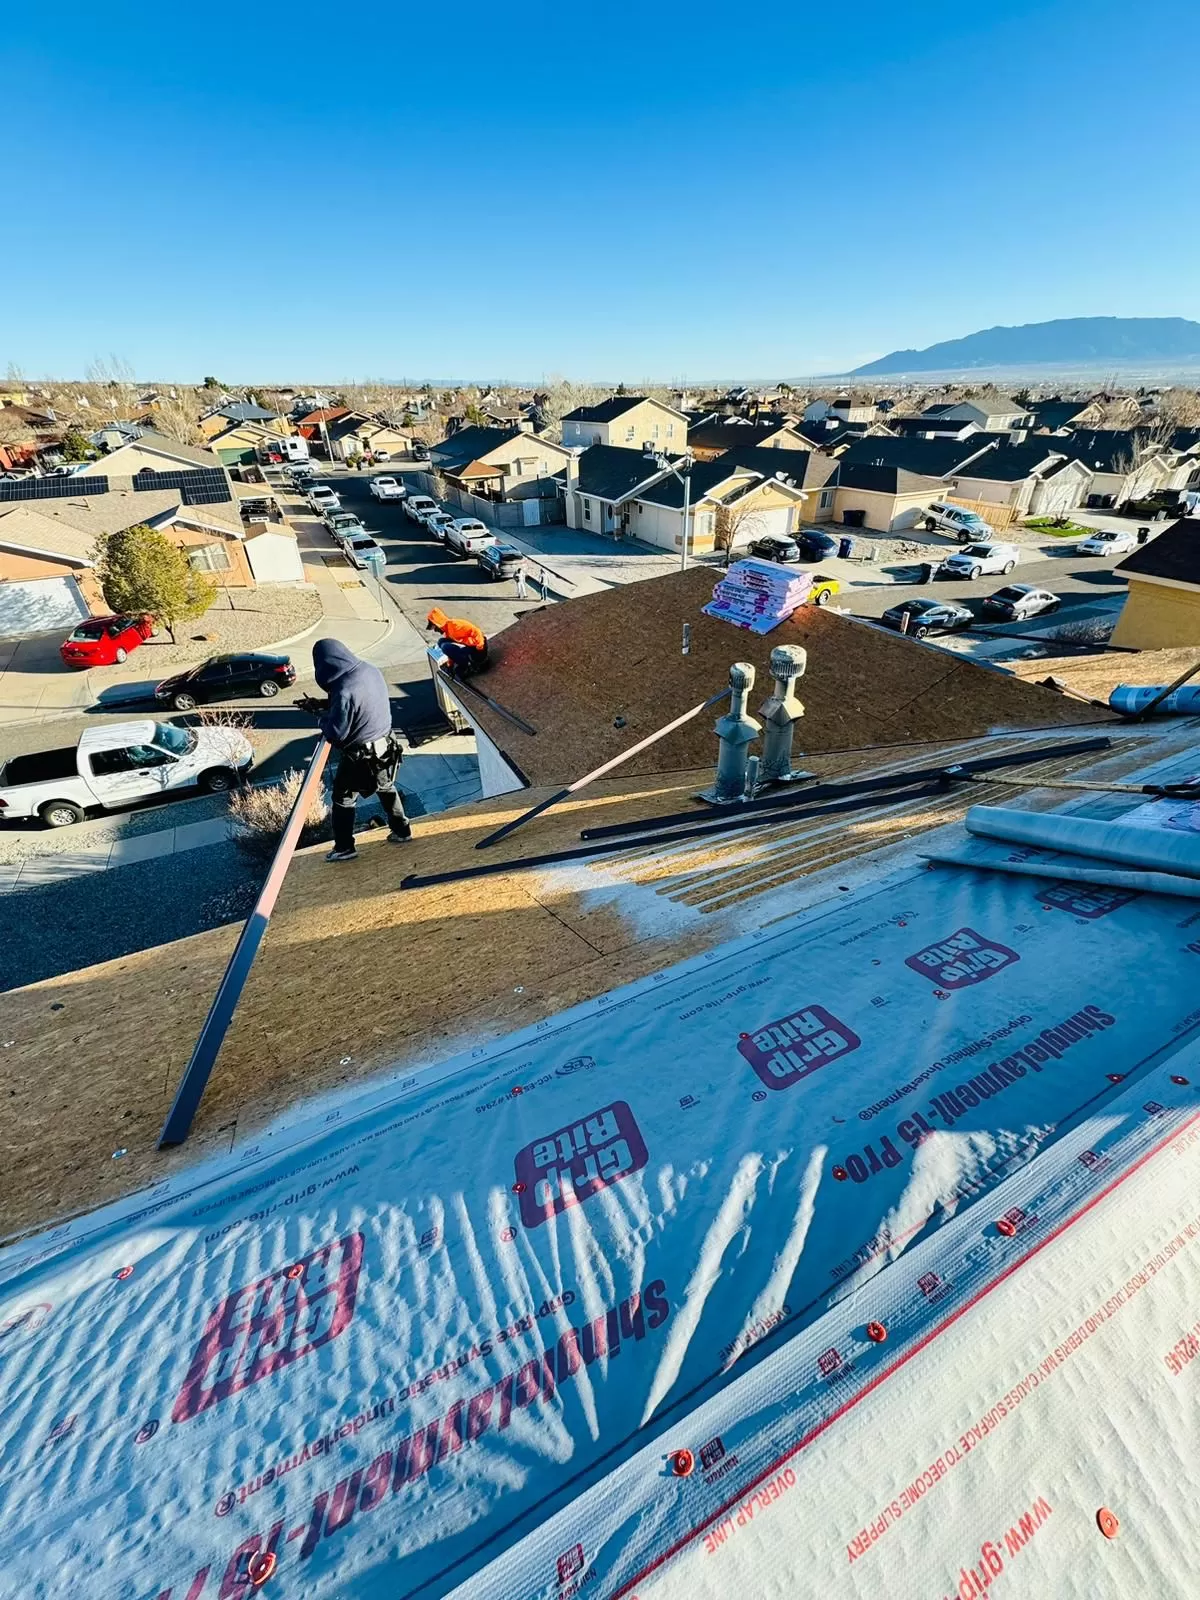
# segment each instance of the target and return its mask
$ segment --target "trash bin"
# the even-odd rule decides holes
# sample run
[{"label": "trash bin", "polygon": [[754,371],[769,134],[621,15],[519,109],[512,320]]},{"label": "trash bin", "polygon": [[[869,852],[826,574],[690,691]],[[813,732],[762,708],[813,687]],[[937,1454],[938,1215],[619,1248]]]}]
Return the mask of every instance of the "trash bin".
[{"label": "trash bin", "polygon": [[932,582],[937,568],[937,564],[932,562],[926,562],[921,565],[919,582],[924,585]]},{"label": "trash bin", "polygon": [[849,559],[853,558],[855,547],[855,542],[853,538],[848,536],[841,536],[839,539],[837,552],[839,559]]},{"label": "trash bin", "polygon": [[1139,545],[1143,545],[1148,541],[1150,530],[1148,526],[1140,526],[1137,530],[1137,541]]},{"label": "trash bin", "polygon": [[861,528],[865,527],[866,509],[844,510],[842,522],[846,527]]}]

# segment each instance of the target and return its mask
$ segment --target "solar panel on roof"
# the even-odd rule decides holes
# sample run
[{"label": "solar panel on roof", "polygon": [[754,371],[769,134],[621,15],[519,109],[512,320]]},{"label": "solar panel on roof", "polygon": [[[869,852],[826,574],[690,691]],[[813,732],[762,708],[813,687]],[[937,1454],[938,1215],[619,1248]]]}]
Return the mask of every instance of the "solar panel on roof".
[{"label": "solar panel on roof", "polygon": [[180,490],[183,503],[189,505],[208,504],[229,501],[233,498],[226,475],[221,469],[200,468],[181,470],[158,471],[145,467],[136,474],[133,481],[137,489],[159,488]]},{"label": "solar panel on roof", "polygon": [[102,494],[109,492],[109,479],[103,475],[87,475],[83,476],[61,476],[31,477],[15,480],[0,480],[0,501],[42,500]]}]

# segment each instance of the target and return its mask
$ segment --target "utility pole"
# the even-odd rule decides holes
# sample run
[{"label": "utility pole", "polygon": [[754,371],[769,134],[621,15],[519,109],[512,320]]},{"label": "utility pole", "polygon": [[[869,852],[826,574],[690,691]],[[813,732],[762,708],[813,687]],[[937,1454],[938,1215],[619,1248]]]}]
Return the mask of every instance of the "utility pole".
[{"label": "utility pole", "polygon": [[690,498],[690,480],[691,464],[690,459],[686,465],[683,474],[684,497],[683,502],[683,526],[681,552],[681,572],[687,571],[688,561]]}]

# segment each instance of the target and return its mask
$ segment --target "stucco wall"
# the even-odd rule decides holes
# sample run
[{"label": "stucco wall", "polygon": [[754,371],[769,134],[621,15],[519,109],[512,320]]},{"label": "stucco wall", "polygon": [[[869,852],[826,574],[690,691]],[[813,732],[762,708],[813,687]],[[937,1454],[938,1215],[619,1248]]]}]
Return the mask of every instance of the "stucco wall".
[{"label": "stucco wall", "polygon": [[936,496],[932,491],[894,496],[840,486],[835,492],[834,512],[839,519],[844,518],[846,511],[866,511],[865,526],[876,531],[898,531],[916,526],[923,512]]},{"label": "stucco wall", "polygon": [[1200,590],[1180,588],[1142,580],[1130,573],[1128,595],[1110,641],[1114,645],[1144,650],[1200,645]]},{"label": "stucco wall", "polygon": [[24,581],[66,577],[74,578],[93,613],[102,614],[108,610],[93,569],[81,568],[53,558],[0,549],[0,581]]}]

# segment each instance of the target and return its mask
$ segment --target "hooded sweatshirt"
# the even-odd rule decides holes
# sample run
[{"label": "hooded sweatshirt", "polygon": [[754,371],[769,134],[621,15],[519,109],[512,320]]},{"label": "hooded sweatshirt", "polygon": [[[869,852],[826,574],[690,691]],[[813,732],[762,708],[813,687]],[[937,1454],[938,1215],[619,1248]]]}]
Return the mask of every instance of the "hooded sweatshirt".
[{"label": "hooded sweatshirt", "polygon": [[383,737],[392,731],[392,714],[385,680],[377,668],[359,658],[338,640],[320,639],[313,647],[314,672],[317,683],[329,696],[330,708],[320,721],[321,730],[328,741],[338,749]]}]

